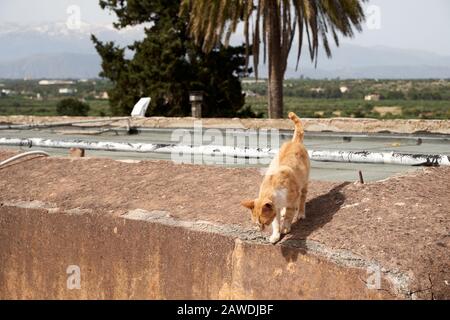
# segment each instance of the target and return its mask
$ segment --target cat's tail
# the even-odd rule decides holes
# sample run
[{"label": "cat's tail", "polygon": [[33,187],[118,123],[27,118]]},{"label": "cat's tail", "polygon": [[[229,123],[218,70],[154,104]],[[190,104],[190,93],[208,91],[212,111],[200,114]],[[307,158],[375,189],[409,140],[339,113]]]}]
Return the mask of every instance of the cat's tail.
[{"label": "cat's tail", "polygon": [[304,131],[303,127],[302,122],[298,116],[295,114],[296,113],[290,112],[288,116],[294,123],[295,125],[295,130],[292,142],[299,142],[299,143],[303,142],[304,136]]}]

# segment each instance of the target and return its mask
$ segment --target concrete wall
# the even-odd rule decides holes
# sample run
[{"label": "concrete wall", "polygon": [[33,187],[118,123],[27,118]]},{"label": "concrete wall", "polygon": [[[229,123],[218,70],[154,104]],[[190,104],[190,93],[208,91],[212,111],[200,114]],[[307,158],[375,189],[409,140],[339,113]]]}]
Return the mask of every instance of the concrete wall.
[{"label": "concrete wall", "polygon": [[[134,214],[115,216],[108,213],[64,212],[57,210],[15,207],[3,205],[0,209],[0,299],[323,299],[383,299],[402,298],[392,295],[389,282],[383,278],[383,290],[369,290],[363,280],[367,278],[366,269],[339,265],[316,255],[301,247],[270,245],[254,239],[233,236],[232,232],[201,224],[174,221]],[[67,289],[67,281],[69,276],[66,272],[69,265],[80,266],[81,276],[80,289]]]},{"label": "concrete wall", "polygon": [[[390,120],[365,119],[347,118],[330,118],[328,119],[302,119],[306,131],[313,132],[318,132],[327,131],[357,133],[365,132],[370,133],[384,132],[388,131],[390,132],[408,134],[418,132],[426,132],[433,133],[450,134],[450,120],[406,120],[402,119]],[[271,119],[205,118],[201,120],[204,128],[229,128],[252,129],[285,129],[290,130],[294,128],[291,120],[287,119]],[[195,121],[200,121],[197,119],[186,117],[151,117],[147,118],[132,118],[130,124],[139,127],[166,128],[193,127]],[[107,119],[109,118],[81,117],[68,117],[20,116],[0,116],[0,124],[35,124],[79,121],[101,119]],[[126,120],[112,123],[115,125],[124,127],[129,124]],[[92,122],[91,125],[99,125]]]}]

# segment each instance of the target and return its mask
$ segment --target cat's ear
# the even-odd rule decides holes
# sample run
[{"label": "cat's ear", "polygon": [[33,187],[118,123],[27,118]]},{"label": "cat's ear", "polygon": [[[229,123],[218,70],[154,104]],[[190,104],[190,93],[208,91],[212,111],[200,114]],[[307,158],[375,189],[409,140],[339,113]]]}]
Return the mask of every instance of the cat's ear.
[{"label": "cat's ear", "polygon": [[253,200],[243,200],[242,202],[241,200],[241,205],[251,210],[253,210],[253,209],[255,205],[255,201]]},{"label": "cat's ear", "polygon": [[264,204],[262,208],[262,215],[265,219],[269,219],[273,217],[275,214],[274,207],[272,201],[268,200],[264,203]]}]

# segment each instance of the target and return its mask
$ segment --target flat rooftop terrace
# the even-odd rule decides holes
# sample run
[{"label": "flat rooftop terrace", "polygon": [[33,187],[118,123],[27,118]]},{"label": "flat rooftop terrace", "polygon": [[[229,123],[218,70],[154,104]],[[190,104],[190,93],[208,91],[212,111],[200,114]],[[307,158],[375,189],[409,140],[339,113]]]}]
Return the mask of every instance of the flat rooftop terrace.
[{"label": "flat rooftop terrace", "polygon": [[[306,212],[307,218],[296,225],[290,235],[274,246],[251,224],[249,212],[238,204],[242,199],[256,197],[262,177],[258,168],[232,168],[174,164],[168,161],[119,161],[111,159],[50,157],[19,160],[0,169],[0,278],[2,282],[0,298],[145,298],[189,299],[193,298],[318,299],[348,298],[391,299],[450,299],[450,196],[450,168],[423,168],[381,181],[364,184],[344,182],[311,181]],[[71,291],[66,288],[66,267],[72,264],[79,265],[84,276],[81,290]],[[0,150],[0,161],[18,152]],[[379,286],[370,286],[374,276],[379,277]]]}]

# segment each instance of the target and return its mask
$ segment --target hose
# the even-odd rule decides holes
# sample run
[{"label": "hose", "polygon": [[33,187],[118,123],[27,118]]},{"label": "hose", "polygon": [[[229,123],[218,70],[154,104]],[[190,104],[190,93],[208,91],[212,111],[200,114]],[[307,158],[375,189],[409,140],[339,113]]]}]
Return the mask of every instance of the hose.
[{"label": "hose", "polygon": [[29,151],[31,152],[27,152],[19,154],[1,162],[0,163],[0,167],[19,159],[30,155],[37,155],[50,156],[47,152],[41,151]]}]

